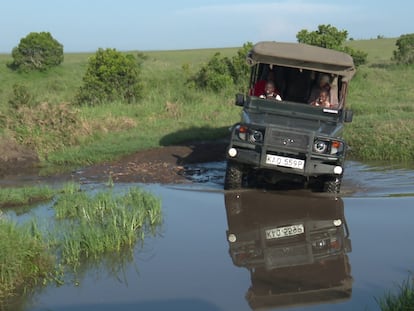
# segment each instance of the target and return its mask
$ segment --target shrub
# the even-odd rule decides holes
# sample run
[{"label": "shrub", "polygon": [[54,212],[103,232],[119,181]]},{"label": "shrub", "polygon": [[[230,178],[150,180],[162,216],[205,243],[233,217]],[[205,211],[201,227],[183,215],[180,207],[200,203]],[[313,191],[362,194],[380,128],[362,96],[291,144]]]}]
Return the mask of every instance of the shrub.
[{"label": "shrub", "polygon": [[23,106],[16,110],[13,117],[8,122],[8,128],[13,131],[16,139],[21,144],[35,148],[38,152],[45,155],[50,152],[78,143],[79,137],[83,135],[84,129],[79,115],[79,111],[75,110],[67,103],[62,103],[58,105],[46,103],[40,103],[34,108]]},{"label": "shrub", "polygon": [[83,78],[83,84],[80,88],[76,97],[76,103],[81,104],[96,105],[104,102],[108,102],[116,100],[124,100],[128,102],[132,102],[140,98],[142,89],[140,79],[141,64],[144,59],[140,54],[137,58],[130,54],[123,54],[113,49],[99,49],[94,56],[89,59],[87,70]]},{"label": "shrub", "polygon": [[393,52],[393,60],[400,64],[410,64],[414,63],[414,32],[413,34],[409,34],[401,35],[398,40],[397,38],[396,45],[399,48]]},{"label": "shrub", "polygon": [[63,53],[63,45],[53,38],[49,32],[43,32],[37,33],[33,32],[21,39],[19,45],[12,50],[13,61],[8,67],[22,71],[34,71],[32,70],[44,71],[52,67],[60,65],[63,61],[64,58]]},{"label": "shrub", "polygon": [[[188,79],[187,84],[194,85],[198,88],[214,91],[218,91],[229,88],[236,86],[234,85],[240,86],[240,90],[246,88],[250,71],[246,61],[247,52],[252,48],[252,43],[249,42],[244,44],[242,48],[237,51],[237,54],[230,59],[227,57],[222,57],[219,52],[215,53],[206,65],[202,66],[200,70],[193,76]],[[183,65],[184,72],[188,72],[188,66]]]},{"label": "shrub", "polygon": [[217,91],[231,87],[233,84],[229,67],[230,60],[226,57],[222,58],[220,53],[218,52],[213,55],[213,56],[194,76],[190,78],[195,84],[197,88]]},{"label": "shrub", "polygon": [[16,109],[23,106],[31,107],[34,103],[33,96],[30,92],[28,88],[26,86],[19,84],[14,84],[13,87],[13,94],[12,98],[9,99],[9,104],[11,108]]},{"label": "shrub", "polygon": [[232,78],[235,84],[240,86],[240,91],[247,89],[250,76],[250,68],[247,64],[246,60],[246,56],[253,47],[253,44],[250,42],[248,42],[243,45],[243,47],[237,51],[237,55],[233,56],[231,60],[230,66],[230,70]]}]

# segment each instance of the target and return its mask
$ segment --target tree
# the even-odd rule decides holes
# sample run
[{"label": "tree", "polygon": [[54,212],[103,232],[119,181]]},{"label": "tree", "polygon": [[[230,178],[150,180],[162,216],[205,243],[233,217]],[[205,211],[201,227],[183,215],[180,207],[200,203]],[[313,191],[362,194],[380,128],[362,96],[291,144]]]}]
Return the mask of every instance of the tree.
[{"label": "tree", "polygon": [[44,71],[52,67],[60,65],[63,61],[64,58],[63,53],[63,45],[53,38],[49,32],[41,32],[39,33],[33,32],[21,39],[19,45],[12,50],[13,62],[9,66],[10,68],[22,71],[34,71],[32,70]]},{"label": "tree", "polygon": [[414,62],[414,33],[410,34],[406,34],[402,35],[398,38],[396,42],[397,50],[394,50],[393,55],[393,60],[400,64],[413,64]]},{"label": "tree", "polygon": [[366,63],[367,59],[367,53],[360,50],[355,50],[348,46],[344,46],[348,35],[348,31],[344,30],[339,31],[336,27],[329,25],[319,25],[318,30],[310,32],[304,29],[298,32],[296,36],[298,42],[330,49],[341,51],[350,54],[353,58],[355,66],[358,66]]},{"label": "tree", "polygon": [[330,24],[326,25],[319,25],[318,30],[310,32],[304,29],[298,32],[296,36],[298,42],[330,49],[339,50],[347,39],[348,33],[346,30],[339,31],[337,28],[332,26]]},{"label": "tree", "polygon": [[84,104],[95,105],[106,101],[123,100],[130,102],[140,99],[142,90],[140,79],[141,65],[144,58],[139,54],[137,58],[130,54],[124,54],[113,49],[99,49],[94,56],[89,59],[86,72],[82,80],[83,84],[80,88],[75,100],[79,104]]}]

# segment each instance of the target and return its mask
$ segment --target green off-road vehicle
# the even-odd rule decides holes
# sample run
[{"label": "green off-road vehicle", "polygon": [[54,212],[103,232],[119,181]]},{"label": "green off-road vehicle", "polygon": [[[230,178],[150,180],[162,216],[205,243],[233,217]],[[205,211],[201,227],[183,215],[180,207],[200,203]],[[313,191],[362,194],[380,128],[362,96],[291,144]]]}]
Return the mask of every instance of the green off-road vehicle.
[{"label": "green off-road vehicle", "polygon": [[[353,58],[346,53],[299,43],[261,42],[255,44],[247,57],[247,62],[251,68],[250,88],[248,95],[236,94],[236,105],[243,107],[241,121],[233,126],[229,145],[227,149],[227,166],[224,185],[225,189],[237,189],[249,184],[252,180],[275,184],[281,182],[288,183],[297,182],[316,190],[335,193],[339,192],[344,171],[344,163],[347,146],[342,137],[345,122],[352,122],[352,111],[345,109],[348,84],[355,72]],[[277,91],[278,96],[266,96],[264,88],[270,77]],[[319,93],[322,89],[328,92],[328,105],[319,101]]]}]

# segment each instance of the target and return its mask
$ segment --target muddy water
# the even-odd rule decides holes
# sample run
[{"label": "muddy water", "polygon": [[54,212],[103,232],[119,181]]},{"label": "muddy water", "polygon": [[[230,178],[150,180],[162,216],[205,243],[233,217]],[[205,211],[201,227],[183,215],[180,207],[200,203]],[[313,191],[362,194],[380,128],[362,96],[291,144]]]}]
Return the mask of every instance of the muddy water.
[{"label": "muddy water", "polygon": [[[285,310],[379,310],[376,300],[389,290],[395,290],[414,268],[413,226],[414,212],[414,171],[401,168],[371,166],[349,161],[343,187],[343,195],[337,199],[304,191],[286,191],[280,192],[257,190],[222,192],[223,163],[214,163],[188,168],[188,175],[196,182],[190,186],[140,185],[163,199],[164,223],[158,235],[146,239],[144,244],[136,247],[133,258],[123,261],[121,266],[85,270],[79,279],[60,287],[52,286],[43,289],[30,300],[22,301],[19,309],[27,311],[54,310],[74,311],[81,310],[249,310],[257,308]],[[115,189],[122,191],[130,185],[117,184]],[[86,185],[96,190],[102,185]]]}]

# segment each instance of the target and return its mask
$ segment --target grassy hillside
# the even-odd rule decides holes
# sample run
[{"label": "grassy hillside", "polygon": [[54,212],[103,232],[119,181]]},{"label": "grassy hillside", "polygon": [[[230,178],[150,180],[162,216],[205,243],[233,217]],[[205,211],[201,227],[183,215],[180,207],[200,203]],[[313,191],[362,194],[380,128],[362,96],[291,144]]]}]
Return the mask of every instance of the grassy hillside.
[{"label": "grassy hillside", "polygon": [[[37,124],[40,120],[31,118],[30,114],[16,132],[2,131],[3,135],[36,147],[41,157],[51,163],[81,165],[110,159],[145,148],[180,142],[185,140],[208,139],[226,135],[228,127],[239,119],[240,108],[233,105],[235,91],[231,90],[220,94],[198,91],[188,88],[184,82],[190,74],[195,73],[216,51],[225,56],[234,56],[238,48],[181,50],[177,51],[149,51],[145,53],[148,57],[143,66],[144,97],[140,103],[128,104],[117,102],[98,107],[87,107],[77,108],[76,116],[80,121],[79,126],[70,130],[69,134],[62,131],[44,133]],[[414,114],[413,107],[414,94],[411,90],[414,79],[414,67],[402,67],[393,65],[390,60],[395,46],[395,39],[365,40],[348,41],[349,46],[368,52],[369,63],[361,67],[351,84],[348,105],[355,113],[354,122],[346,126],[346,136],[352,148],[351,156],[360,159],[396,160],[411,161],[414,157]],[[42,106],[45,111],[63,103],[67,103],[63,110],[68,111],[79,86],[90,54],[65,54],[65,60],[62,65],[46,73],[20,74],[9,70],[6,65],[11,59],[10,55],[0,55],[0,121],[7,122],[11,117],[7,107],[9,101],[13,96],[12,88],[14,84],[25,85],[36,102],[49,103],[50,106]],[[64,142],[58,135],[67,135],[68,143]]]},{"label": "grassy hillside", "polygon": [[347,45],[355,49],[359,49],[368,53],[368,61],[369,65],[388,64],[393,54],[393,52],[396,48],[395,44],[397,39],[393,38],[384,38],[382,39],[356,40],[350,41],[347,42]]}]

